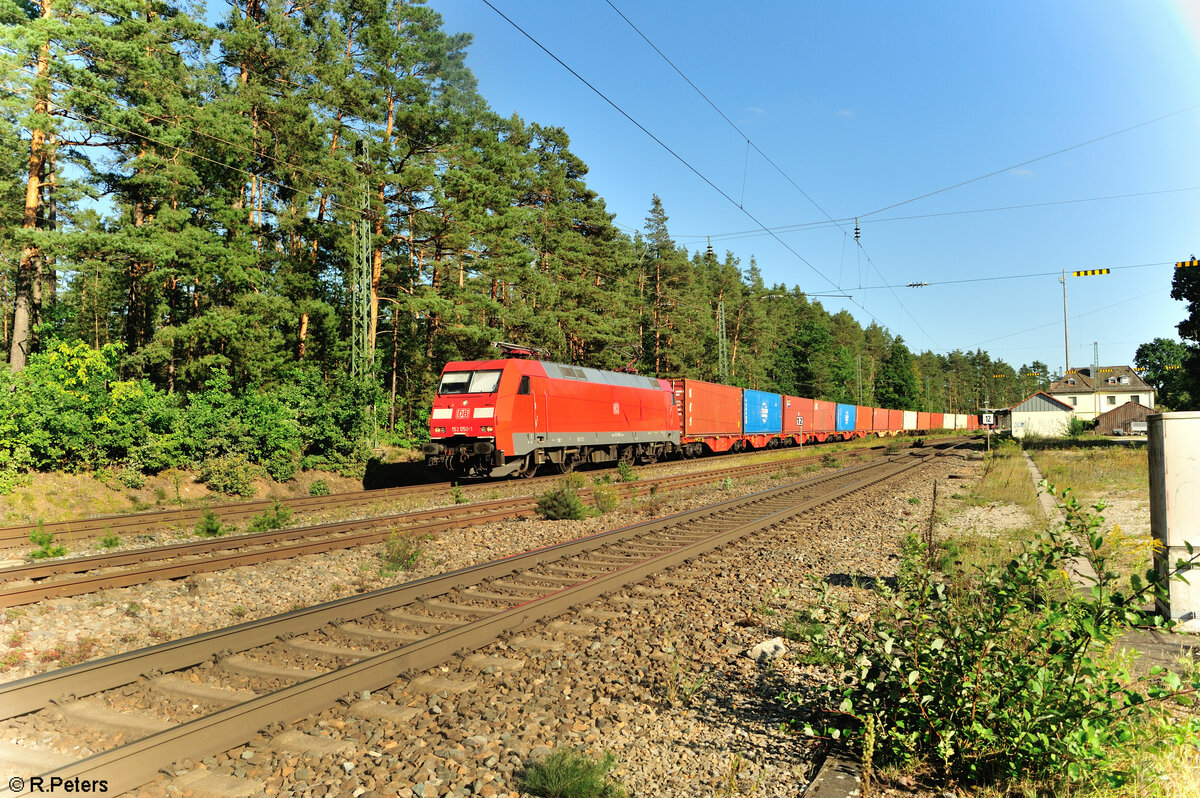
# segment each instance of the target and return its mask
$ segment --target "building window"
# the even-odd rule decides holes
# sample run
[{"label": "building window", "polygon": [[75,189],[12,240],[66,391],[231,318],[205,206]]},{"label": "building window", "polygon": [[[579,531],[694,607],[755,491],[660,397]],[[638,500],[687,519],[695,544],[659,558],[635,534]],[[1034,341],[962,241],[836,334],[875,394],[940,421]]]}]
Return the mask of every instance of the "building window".
[{"label": "building window", "polygon": [[1132,395],[1130,398],[1131,403],[1140,404],[1140,397],[1137,395]]},{"label": "building window", "polygon": [[1072,378],[1067,380],[1067,384],[1072,386],[1076,385],[1076,380]]},{"label": "building window", "polygon": [[1073,406],[1077,406],[1077,397],[1073,396],[1071,398],[1070,396],[1071,405]]},{"label": "building window", "polygon": [[1116,403],[1116,397],[1112,395],[1108,395],[1110,396],[1107,396],[1107,404],[1110,405],[1115,405]]}]

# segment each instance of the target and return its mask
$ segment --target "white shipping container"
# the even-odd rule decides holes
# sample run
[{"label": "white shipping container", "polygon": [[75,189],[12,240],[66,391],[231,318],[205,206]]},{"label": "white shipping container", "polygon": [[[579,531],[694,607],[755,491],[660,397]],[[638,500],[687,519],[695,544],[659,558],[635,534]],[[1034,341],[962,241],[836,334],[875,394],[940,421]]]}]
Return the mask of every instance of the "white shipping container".
[{"label": "white shipping container", "polygon": [[903,411],[902,426],[902,430],[917,430],[918,428],[917,424],[918,418],[916,411]]},{"label": "white shipping container", "polygon": [[966,429],[968,425],[968,414],[955,414],[955,429]]}]

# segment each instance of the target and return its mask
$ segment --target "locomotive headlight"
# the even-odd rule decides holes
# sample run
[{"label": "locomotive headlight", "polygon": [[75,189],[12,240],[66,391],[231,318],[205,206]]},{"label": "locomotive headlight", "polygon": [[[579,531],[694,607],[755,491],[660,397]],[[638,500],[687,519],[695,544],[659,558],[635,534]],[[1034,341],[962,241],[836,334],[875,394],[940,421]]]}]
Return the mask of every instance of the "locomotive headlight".
[{"label": "locomotive headlight", "polygon": [[480,429],[483,432],[492,432],[494,428],[491,426],[481,426]]},{"label": "locomotive headlight", "polygon": [[446,429],[445,427],[434,427],[433,430],[434,433],[445,433]]}]

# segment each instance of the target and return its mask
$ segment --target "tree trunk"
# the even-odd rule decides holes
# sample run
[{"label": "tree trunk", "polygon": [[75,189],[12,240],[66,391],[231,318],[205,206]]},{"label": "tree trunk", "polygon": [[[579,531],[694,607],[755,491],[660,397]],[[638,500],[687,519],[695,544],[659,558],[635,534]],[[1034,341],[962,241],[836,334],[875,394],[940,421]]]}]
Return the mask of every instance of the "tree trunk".
[{"label": "tree trunk", "polygon": [[[35,243],[27,243],[23,248],[16,275],[12,338],[10,348],[10,367],[14,373],[24,369],[31,349],[32,326],[37,309],[35,305],[35,287],[42,268],[42,253]],[[47,156],[46,131],[35,127],[31,132],[30,151],[23,221],[23,230],[36,230],[41,198],[41,177]],[[50,45],[48,39],[39,49],[37,60],[37,94],[34,101],[34,115],[44,115],[49,112],[49,79]],[[49,19],[52,14],[51,0],[41,0],[41,19]]]}]

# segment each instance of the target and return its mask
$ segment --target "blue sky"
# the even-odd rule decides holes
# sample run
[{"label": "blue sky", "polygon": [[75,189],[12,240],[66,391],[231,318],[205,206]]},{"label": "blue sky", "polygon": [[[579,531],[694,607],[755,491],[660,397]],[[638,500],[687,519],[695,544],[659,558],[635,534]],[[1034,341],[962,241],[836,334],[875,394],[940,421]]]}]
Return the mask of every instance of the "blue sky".
[{"label": "blue sky", "polygon": [[[830,311],[844,307],[866,324],[873,317],[918,350],[985,349],[1015,366],[1038,359],[1059,370],[1064,364],[1061,270],[1066,269],[1072,366],[1090,365],[1095,341],[1103,364],[1131,363],[1138,344],[1159,336],[1173,338],[1184,307],[1168,297],[1174,262],[1200,252],[1195,229],[1200,216],[1200,83],[1196,48],[1200,5],[1140,0],[978,3],[924,2],[676,2],[611,0],[743,133],[739,133],[681,78],[604,0],[490,0],[496,7],[585,78],[733,200],[725,198],[479,0],[430,0],[450,31],[474,34],[467,61],[494,110],[567,130],[573,151],[590,166],[589,182],[627,232],[642,227],[653,193],[661,196],[677,243],[703,250],[710,235],[717,253],[732,251],[745,267],[754,256],[768,283],[794,284],[813,294],[845,290],[854,300],[821,299]],[[1051,272],[1054,276],[947,284],[938,283]],[[738,204],[769,228],[823,224],[766,235]],[[910,203],[905,201],[994,172],[999,174]],[[1108,276],[1072,278],[1070,270],[1112,268]],[[853,241],[854,222],[828,223],[860,216],[861,248]],[[934,283],[922,288],[880,288],[910,282]]]}]

